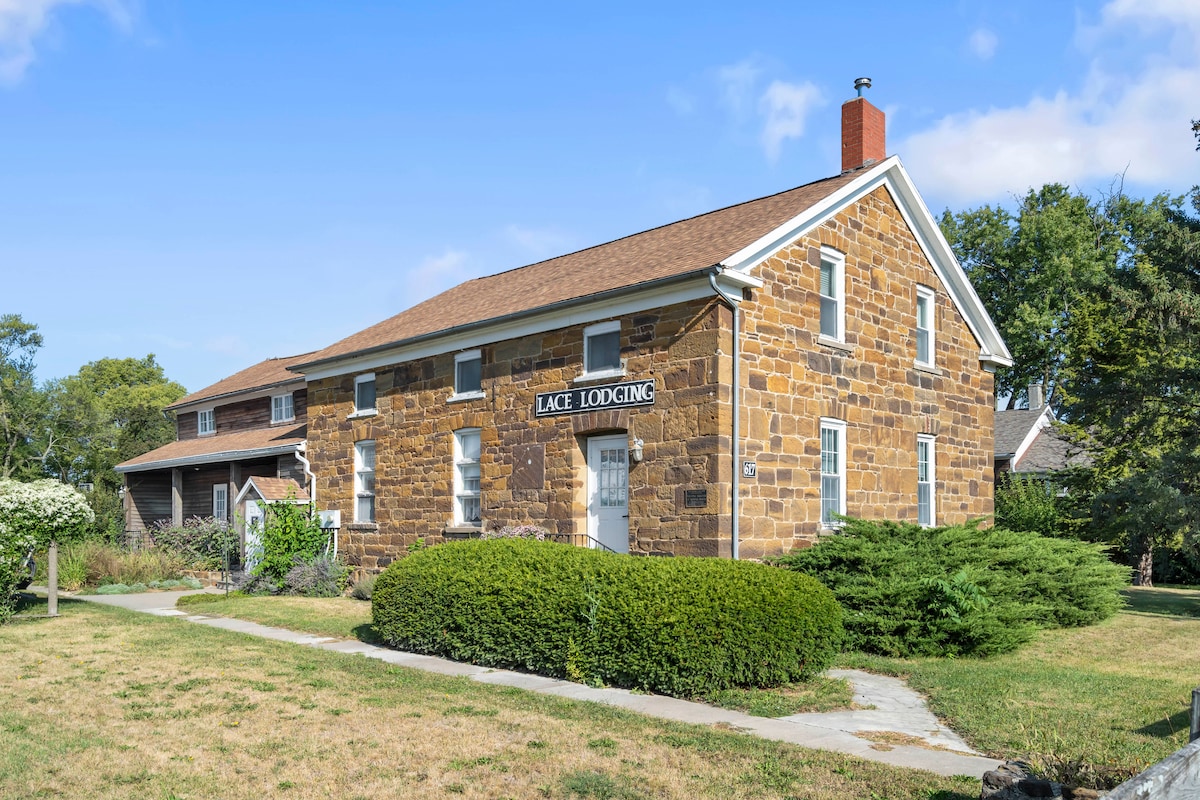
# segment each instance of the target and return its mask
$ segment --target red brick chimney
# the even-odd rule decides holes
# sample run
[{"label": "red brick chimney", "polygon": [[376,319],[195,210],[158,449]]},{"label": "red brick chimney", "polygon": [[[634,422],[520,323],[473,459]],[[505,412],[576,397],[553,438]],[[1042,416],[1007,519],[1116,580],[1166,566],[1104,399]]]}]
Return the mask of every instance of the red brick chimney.
[{"label": "red brick chimney", "polygon": [[842,106],[842,171],[846,172],[875,164],[886,159],[885,115],[862,96],[863,89],[871,87],[870,78],[858,78],[854,84],[859,96],[845,102]]}]

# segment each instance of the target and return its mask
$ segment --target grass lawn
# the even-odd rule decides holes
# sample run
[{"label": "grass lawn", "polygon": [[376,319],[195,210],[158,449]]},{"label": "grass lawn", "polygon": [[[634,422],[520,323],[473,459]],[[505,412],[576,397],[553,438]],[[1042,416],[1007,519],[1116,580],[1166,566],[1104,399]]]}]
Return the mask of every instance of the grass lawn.
[{"label": "grass lawn", "polygon": [[[1067,778],[1081,768],[1083,783],[1111,786],[1186,744],[1191,689],[1200,686],[1200,590],[1131,588],[1125,591],[1128,611],[1091,628],[1046,631],[1018,652],[991,659],[890,659],[857,654],[843,654],[838,665],[905,677],[911,686],[926,694],[934,711],[979,750],[996,757],[1030,759]],[[369,603],[347,599],[337,601],[246,597],[206,604],[203,611],[329,635],[364,638],[371,636]],[[841,681],[776,691],[726,692],[707,699],[718,704],[770,717],[849,705],[849,692]]]},{"label": "grass lawn", "polygon": [[927,694],[933,710],[979,749],[994,756],[1027,757],[1050,766],[1064,765],[1069,775],[1071,762],[1085,762],[1106,784],[1136,773],[1187,744],[1191,690],[1200,685],[1200,590],[1130,588],[1125,592],[1128,610],[1099,625],[1087,628],[1045,631],[1018,652],[990,659],[889,659],[853,654],[842,656],[842,664],[905,677],[911,686]]},{"label": "grass lawn", "polygon": [[[60,618],[14,621],[0,631],[0,798],[147,798],[153,800],[199,800],[203,798],[537,798],[633,800],[640,798],[844,798],[962,800],[978,796],[978,783],[864,762],[848,756],[812,751],[710,728],[657,721],[627,711],[405,669],[370,659],[321,651],[83,602],[62,600]],[[278,624],[277,613],[300,619],[320,606],[253,598],[237,600],[236,614]],[[335,601],[314,633],[361,635],[363,604]],[[44,613],[44,603],[22,610]]]}]

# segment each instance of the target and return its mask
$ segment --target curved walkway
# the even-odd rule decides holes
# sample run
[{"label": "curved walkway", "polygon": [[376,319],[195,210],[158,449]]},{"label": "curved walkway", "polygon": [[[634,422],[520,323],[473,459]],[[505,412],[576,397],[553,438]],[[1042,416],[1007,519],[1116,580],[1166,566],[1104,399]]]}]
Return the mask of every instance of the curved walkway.
[{"label": "curved walkway", "polygon": [[192,613],[174,608],[177,598],[196,591],[117,595],[92,595],[73,598],[186,621],[241,633],[336,652],[362,655],[389,663],[437,673],[468,677],[479,682],[515,687],[551,695],[621,707],[658,718],[703,725],[719,724],[745,733],[815,749],[834,751],[893,765],[927,770],[944,776],[961,775],[979,778],[1002,762],[981,756],[929,712],[923,699],[900,680],[852,670],[831,670],[830,676],[848,678],[854,689],[854,702],[864,710],[792,715],[773,719],[659,695],[638,693],[616,688],[597,688],[547,677],[485,667],[391,649],[357,641],[310,635],[236,619]]}]

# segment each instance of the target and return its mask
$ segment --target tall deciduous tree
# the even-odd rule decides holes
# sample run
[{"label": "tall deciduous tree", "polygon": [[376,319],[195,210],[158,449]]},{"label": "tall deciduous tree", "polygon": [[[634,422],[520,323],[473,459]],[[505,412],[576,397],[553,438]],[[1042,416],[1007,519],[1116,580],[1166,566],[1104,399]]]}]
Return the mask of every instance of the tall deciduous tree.
[{"label": "tall deciduous tree", "polygon": [[1061,370],[1066,356],[1066,347],[1081,302],[1107,281],[1123,243],[1106,206],[1056,183],[1028,193],[1013,214],[1000,206],[988,206],[953,214],[946,210],[941,221],[942,230],[1005,339],[1015,364],[996,373],[997,396],[1006,397],[1009,409],[1017,406],[1031,383],[1043,383],[1048,404],[1057,405]]},{"label": "tall deciduous tree", "polygon": [[36,351],[44,344],[35,324],[24,321],[19,314],[0,314],[0,478],[27,477],[36,472],[39,457],[45,453],[36,449],[36,442],[44,437],[45,398],[37,385],[34,374]]}]

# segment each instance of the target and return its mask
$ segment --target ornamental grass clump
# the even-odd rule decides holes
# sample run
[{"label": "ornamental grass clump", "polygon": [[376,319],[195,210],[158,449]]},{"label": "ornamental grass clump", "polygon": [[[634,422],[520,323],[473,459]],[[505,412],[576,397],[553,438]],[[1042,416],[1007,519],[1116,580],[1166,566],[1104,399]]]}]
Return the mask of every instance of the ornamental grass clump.
[{"label": "ornamental grass clump", "polygon": [[842,639],[841,610],[831,593],[813,578],[761,564],[706,558],[641,558],[523,538],[500,539],[449,543],[419,551],[390,565],[377,579],[372,600],[373,625],[387,643],[403,649],[496,667],[512,668],[590,683],[614,685],[688,697],[735,687],[768,687],[806,679],[829,666]]},{"label": "ornamental grass clump", "polygon": [[780,557],[776,562],[797,572],[820,577],[846,610],[847,647],[888,656],[988,656],[1011,651],[1028,641],[1038,629],[1090,625],[1112,616],[1123,606],[1119,590],[1128,584],[1128,570],[1111,562],[1099,545],[995,528],[981,529],[976,523],[930,529],[907,523],[849,520],[840,533],[826,537],[815,546]]}]

